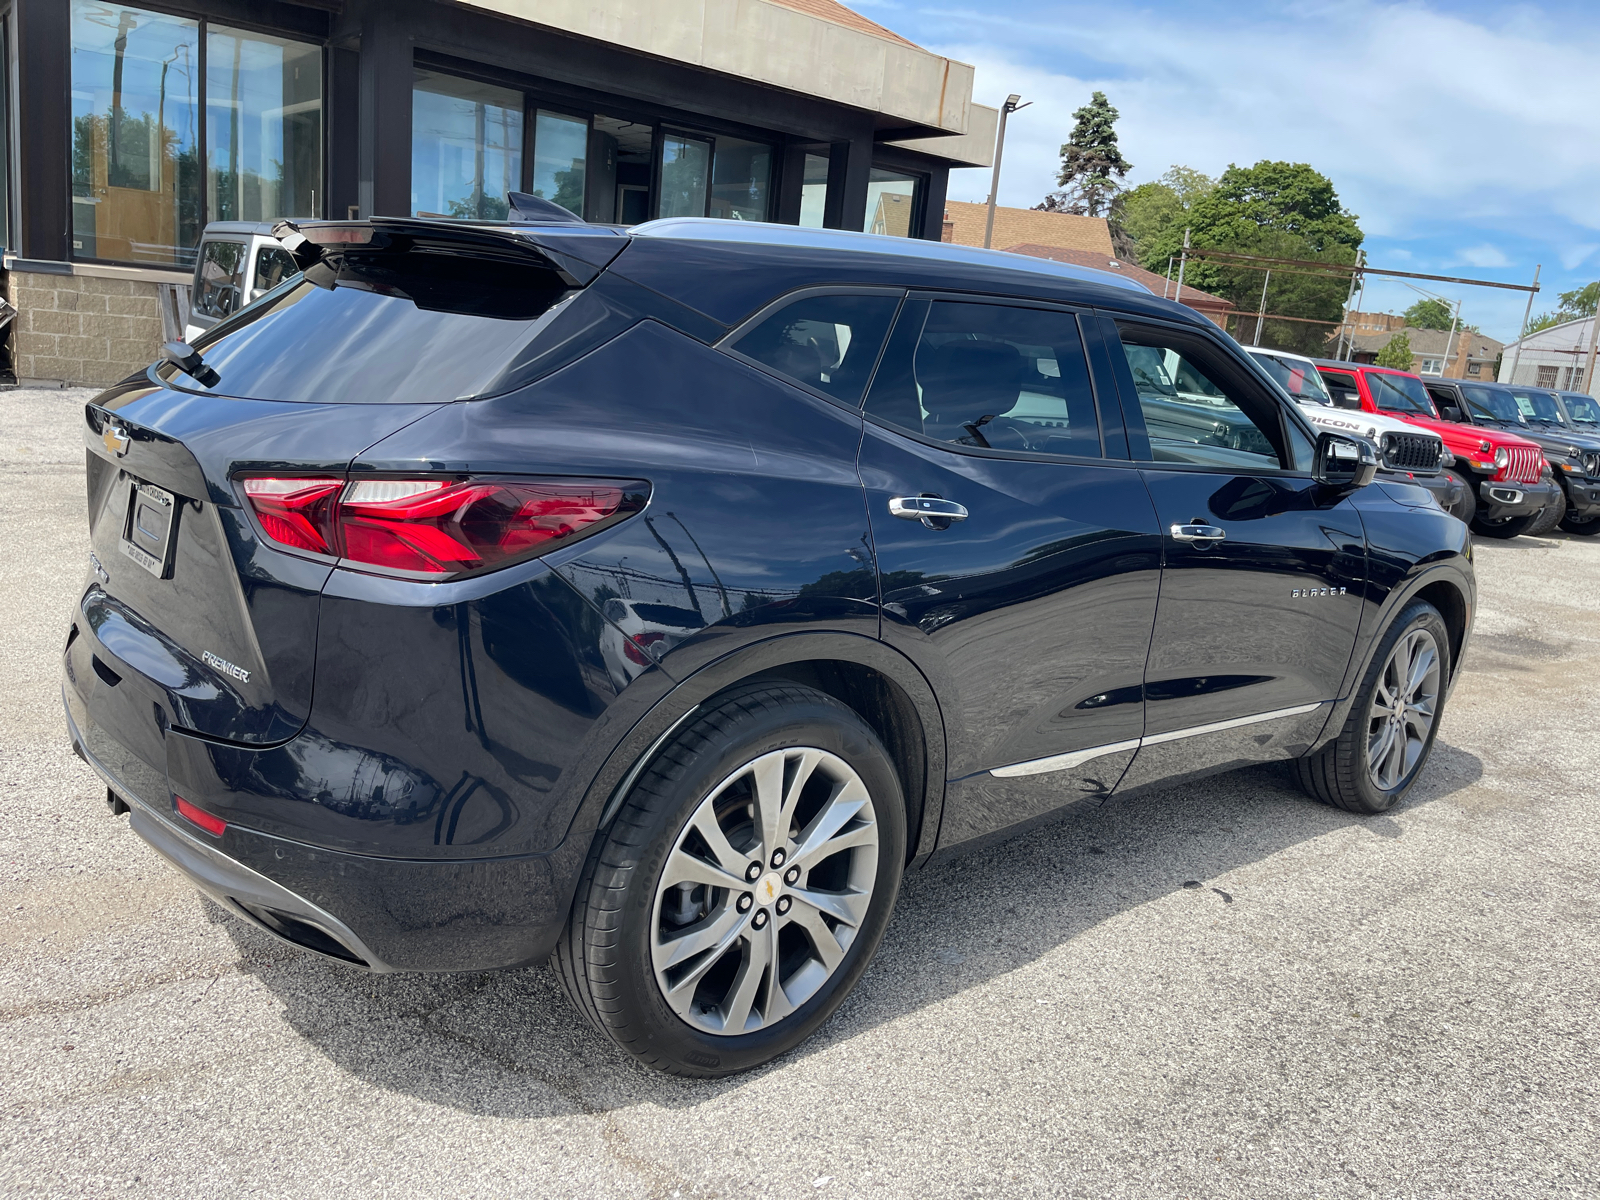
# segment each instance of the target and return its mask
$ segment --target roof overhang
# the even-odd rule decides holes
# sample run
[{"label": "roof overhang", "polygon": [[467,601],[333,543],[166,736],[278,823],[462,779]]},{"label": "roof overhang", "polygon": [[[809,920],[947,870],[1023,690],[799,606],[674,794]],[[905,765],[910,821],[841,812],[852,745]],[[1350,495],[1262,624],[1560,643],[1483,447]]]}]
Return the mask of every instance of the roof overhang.
[{"label": "roof overhang", "polygon": [[[613,45],[633,52],[688,65],[877,114],[878,126],[965,135],[971,131],[973,67],[912,45],[850,28],[769,0],[553,0],[455,0],[460,5]],[[950,139],[934,137],[924,152],[949,157],[939,145]]]}]

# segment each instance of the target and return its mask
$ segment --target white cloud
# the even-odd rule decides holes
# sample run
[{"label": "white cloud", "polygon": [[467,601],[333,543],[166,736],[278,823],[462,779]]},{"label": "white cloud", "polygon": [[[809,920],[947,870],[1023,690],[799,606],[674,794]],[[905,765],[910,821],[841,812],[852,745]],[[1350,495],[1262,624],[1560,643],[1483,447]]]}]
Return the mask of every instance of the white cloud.
[{"label": "white cloud", "polygon": [[[1119,108],[1121,146],[1137,167],[1131,182],[1154,178],[1174,162],[1217,173],[1230,162],[1249,163],[1265,158],[1310,162],[1331,177],[1370,235],[1401,237],[1424,236],[1439,219],[1523,223],[1522,234],[1540,237],[1529,214],[1546,214],[1564,224],[1600,231],[1600,155],[1596,155],[1593,114],[1600,110],[1600,44],[1593,29],[1548,28],[1525,8],[1507,7],[1495,26],[1405,3],[1371,0],[1307,0],[1276,18],[1218,22],[1210,5],[1163,14],[1089,4],[1054,7],[1050,20],[997,17],[988,9],[964,17],[976,37],[935,49],[977,67],[978,100],[991,102],[1014,90],[1037,103],[1010,123],[1002,201],[1034,204],[1052,185],[1059,143],[1070,129],[1070,113],[1097,87]],[[1060,74],[1021,62],[1016,45],[1032,46],[1034,63],[1056,46],[1068,62],[1090,51],[1106,68],[1100,79]],[[952,197],[981,198],[987,187],[976,171],[952,176]]]},{"label": "white cloud", "polygon": [[1596,243],[1581,243],[1564,247],[1560,255],[1560,261],[1563,269],[1570,271],[1580,267],[1600,246]]},{"label": "white cloud", "polygon": [[1485,268],[1505,267],[1511,265],[1511,260],[1497,247],[1486,243],[1461,249],[1457,255],[1457,260],[1474,267]]}]

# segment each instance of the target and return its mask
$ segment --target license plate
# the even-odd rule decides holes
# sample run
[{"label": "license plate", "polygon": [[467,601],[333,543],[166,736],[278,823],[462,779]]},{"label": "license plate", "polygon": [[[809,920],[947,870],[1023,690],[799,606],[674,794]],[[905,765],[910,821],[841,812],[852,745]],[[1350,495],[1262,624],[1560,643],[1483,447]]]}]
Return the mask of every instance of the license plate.
[{"label": "license plate", "polygon": [[122,552],[137,565],[159,578],[167,578],[171,572],[172,549],[177,518],[177,505],[171,492],[135,479],[131,484],[127,517],[121,544]]}]

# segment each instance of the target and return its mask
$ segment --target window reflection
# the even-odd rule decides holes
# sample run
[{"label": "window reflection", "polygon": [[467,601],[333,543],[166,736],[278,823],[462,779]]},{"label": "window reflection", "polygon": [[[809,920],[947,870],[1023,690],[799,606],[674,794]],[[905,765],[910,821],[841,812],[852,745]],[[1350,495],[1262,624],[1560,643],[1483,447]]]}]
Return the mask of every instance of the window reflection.
[{"label": "window reflection", "polygon": [[702,217],[707,214],[708,188],[708,169],[710,165],[710,144],[705,141],[670,132],[662,138],[659,217],[689,216]]},{"label": "window reflection", "polygon": [[202,219],[197,154],[199,22],[133,8],[73,0],[71,14],[72,215],[74,256],[171,265],[192,265]]},{"label": "window reflection", "polygon": [[829,164],[828,156],[807,153],[804,160],[801,208],[799,225],[803,227],[820,228],[824,226]]},{"label": "window reflection", "polygon": [[919,176],[874,168],[870,171],[864,231],[877,234],[904,237],[913,236]]},{"label": "window reflection", "polygon": [[537,113],[534,149],[533,195],[553,202],[582,217],[584,210],[586,164],[589,128],[587,121],[544,111]]},{"label": "window reflection", "polygon": [[718,218],[757,221],[767,221],[772,153],[770,145],[719,136],[716,140],[709,215]]},{"label": "window reflection", "polygon": [[508,192],[520,189],[522,164],[523,98],[517,91],[419,69],[414,74],[412,157],[412,215],[491,220],[505,220],[509,214]]},{"label": "window reflection", "polygon": [[282,217],[317,216],[322,169],[322,51],[315,46],[213,26],[207,29],[206,83],[207,219],[263,221]]}]

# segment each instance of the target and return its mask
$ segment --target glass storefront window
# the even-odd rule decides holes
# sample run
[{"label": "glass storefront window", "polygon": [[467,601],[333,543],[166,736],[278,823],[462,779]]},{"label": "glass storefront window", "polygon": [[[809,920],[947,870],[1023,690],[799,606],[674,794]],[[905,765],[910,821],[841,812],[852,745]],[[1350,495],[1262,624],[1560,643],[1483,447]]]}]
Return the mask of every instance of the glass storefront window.
[{"label": "glass storefront window", "polygon": [[420,69],[414,72],[412,151],[412,214],[486,220],[505,220],[509,214],[508,192],[521,189],[524,105],[521,92]]},{"label": "glass storefront window", "polygon": [[772,148],[765,144],[718,136],[715,143],[709,215],[717,218],[756,221],[767,221],[771,172]]},{"label": "glass storefront window", "polygon": [[534,196],[549,200],[583,217],[589,125],[587,121],[541,110],[536,116],[532,192]]},{"label": "glass storefront window", "polygon": [[824,226],[829,168],[829,160],[827,156],[807,153],[804,160],[801,207],[799,225],[803,227],[820,228]]},{"label": "glass storefront window", "polygon": [[701,217],[707,215],[708,183],[711,149],[709,142],[679,134],[670,133],[663,135],[660,165],[660,217],[688,216]]},{"label": "glass storefront window", "polygon": [[207,220],[260,220],[319,215],[318,195],[322,188],[322,52],[317,46],[208,25],[206,43],[206,108]]},{"label": "glass storefront window", "polygon": [[913,236],[919,176],[910,174],[874,168],[870,171],[864,232],[903,237]]},{"label": "glass storefront window", "polygon": [[192,265],[203,219],[198,172],[198,104],[200,29],[197,21],[109,4],[73,0],[71,11],[71,139],[72,247],[74,256],[164,265]]}]

